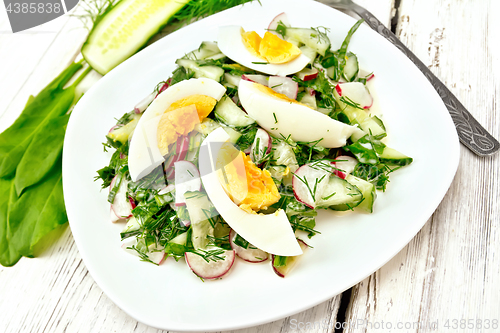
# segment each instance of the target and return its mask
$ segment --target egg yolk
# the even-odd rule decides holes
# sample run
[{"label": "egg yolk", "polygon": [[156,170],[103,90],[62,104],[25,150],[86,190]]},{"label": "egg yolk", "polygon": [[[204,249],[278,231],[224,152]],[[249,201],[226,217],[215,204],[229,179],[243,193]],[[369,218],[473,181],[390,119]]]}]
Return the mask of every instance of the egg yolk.
[{"label": "egg yolk", "polygon": [[158,146],[162,155],[166,155],[168,152],[168,146],[173,143],[176,142],[179,136],[184,136],[191,132],[195,126],[208,116],[213,109],[217,102],[216,98],[204,95],[192,95],[172,103],[162,116],[159,122],[157,132],[157,138]]},{"label": "egg yolk", "polygon": [[224,144],[220,150],[216,165],[219,179],[225,191],[232,200],[244,210],[252,213],[261,210],[266,209],[271,205],[279,201],[280,197],[278,190],[268,170],[260,170],[251,160],[250,157],[235,148],[230,144]]},{"label": "egg yolk", "polygon": [[262,39],[255,31],[246,32],[242,29],[241,35],[243,43],[248,51],[255,56],[263,59],[272,64],[279,64],[286,63],[298,57],[301,53],[300,49],[293,44],[288,42],[267,31]]},{"label": "egg yolk", "polygon": [[286,63],[298,57],[301,53],[300,49],[292,43],[288,42],[269,32],[266,32],[259,46],[259,54],[268,60],[271,64],[279,64]]},{"label": "egg yolk", "polygon": [[259,49],[262,38],[254,31],[246,32],[242,31],[242,39],[245,46],[252,54],[260,58],[261,58],[265,59],[259,54]]}]

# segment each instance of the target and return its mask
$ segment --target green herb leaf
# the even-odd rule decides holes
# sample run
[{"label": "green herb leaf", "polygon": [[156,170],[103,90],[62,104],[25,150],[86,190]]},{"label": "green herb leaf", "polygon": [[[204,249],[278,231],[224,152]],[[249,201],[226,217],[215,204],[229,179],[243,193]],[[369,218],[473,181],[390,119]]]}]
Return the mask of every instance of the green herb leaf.
[{"label": "green herb leaf", "polygon": [[67,83],[74,73],[80,69],[82,65],[78,63],[74,63],[65,70],[51,83],[29,102],[19,117],[10,127],[0,134],[0,177],[4,178],[12,176],[36,133],[41,130],[46,126],[50,119],[61,116],[67,113],[74,100],[74,85],[68,88],[63,90],[63,86]]},{"label": "green herb leaf", "polygon": [[14,192],[14,184],[13,180],[5,180],[0,178],[0,264],[4,266],[12,266],[17,263],[22,256],[20,254],[13,245],[13,243],[9,241],[11,236],[8,220],[9,214],[9,205],[11,196],[11,192]]},{"label": "green herb leaf", "polygon": [[28,147],[17,168],[14,182],[18,196],[24,189],[37,183],[51,170],[56,162],[60,163],[59,159],[61,155],[66,126],[69,119],[69,115],[65,115],[60,117],[55,118],[48,121],[47,125],[35,134],[31,143]]},{"label": "green herb leaf", "polygon": [[[9,181],[1,180],[0,192],[0,200],[4,201],[8,198],[7,202],[2,204],[0,210],[0,228],[4,232],[4,236],[0,238],[0,249],[4,250],[8,250],[7,254],[1,256],[1,264],[6,266],[15,264],[21,255],[29,257],[33,256],[33,250],[36,244],[47,234],[61,225],[67,222],[64,203],[62,187],[62,174],[60,166],[56,166],[41,182],[23,192],[21,196],[17,196],[13,181]],[[11,183],[9,196],[6,192],[7,183]]]}]

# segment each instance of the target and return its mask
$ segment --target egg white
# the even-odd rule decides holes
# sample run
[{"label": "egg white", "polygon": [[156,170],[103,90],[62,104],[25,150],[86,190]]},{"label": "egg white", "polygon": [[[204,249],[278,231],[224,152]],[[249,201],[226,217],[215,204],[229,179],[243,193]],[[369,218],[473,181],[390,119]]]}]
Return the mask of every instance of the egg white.
[{"label": "egg white", "polygon": [[215,171],[217,158],[220,150],[224,143],[229,141],[229,135],[222,128],[218,128],[209,134],[203,142],[200,150],[199,165],[202,183],[209,198],[218,212],[234,231],[254,246],[266,252],[277,255],[288,256],[294,256],[302,254],[302,250],[297,241],[293,230],[285,212],[283,209],[279,209],[276,213],[267,215],[259,214],[251,214],[238,207],[228,196],[220,182],[218,173]]},{"label": "egg white", "polygon": [[277,75],[284,76],[296,73],[303,69],[311,60],[303,54],[301,54],[296,58],[289,62],[281,64],[262,64],[265,60],[256,56],[249,51],[243,42],[241,34],[242,26],[231,25],[229,26],[224,26],[219,28],[218,35],[218,46],[222,53],[234,61],[251,69],[271,75]]},{"label": "egg white", "polygon": [[259,84],[249,81],[241,80],[239,85],[238,92],[239,98],[243,107],[250,117],[254,119],[259,125],[275,137],[290,137],[295,141],[311,142],[319,140],[318,145],[327,148],[335,148],[344,146],[347,139],[359,128],[338,121],[333,119],[328,116],[301,104],[291,102],[269,94],[259,88]]},{"label": "egg white", "polygon": [[200,78],[182,81],[170,87],[160,94],[157,97],[150,105],[139,120],[130,142],[128,161],[129,170],[132,181],[136,181],[148,174],[165,161],[165,157],[161,154],[158,146],[157,135],[158,125],[162,116],[172,103],[192,95],[198,94],[212,97],[219,101],[226,91],[225,87],[216,81],[206,78]]}]

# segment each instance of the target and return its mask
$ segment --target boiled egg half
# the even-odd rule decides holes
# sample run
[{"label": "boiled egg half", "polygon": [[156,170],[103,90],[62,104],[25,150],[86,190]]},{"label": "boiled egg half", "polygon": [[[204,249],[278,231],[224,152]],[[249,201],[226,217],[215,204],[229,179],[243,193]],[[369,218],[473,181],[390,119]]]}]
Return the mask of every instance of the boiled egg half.
[{"label": "boiled egg half", "polygon": [[301,52],[299,48],[292,44],[267,31],[262,38],[254,31],[245,32],[241,26],[232,25],[220,27],[218,34],[218,46],[222,53],[234,61],[254,70],[271,75],[279,75],[284,76],[298,72],[304,68],[311,60]]},{"label": "boiled egg half", "polygon": [[270,88],[261,84],[249,81],[241,80],[238,89],[238,93],[241,104],[250,117],[256,121],[259,125],[275,137],[286,137],[290,136],[294,141],[311,142],[318,142],[317,144],[326,148],[335,148],[344,146],[347,139],[359,128],[338,121],[303,104],[276,92]]},{"label": "boiled egg half", "polygon": [[[218,212],[234,231],[251,244],[264,251],[272,254],[284,256],[294,256],[302,254],[302,250],[297,240],[284,210],[280,209],[273,214],[263,215],[238,206],[233,200],[242,200],[235,198],[241,192],[233,193],[232,198],[227,193],[219,172],[221,160],[228,164],[227,156],[234,156],[236,164],[243,166],[245,162],[237,151],[233,153],[228,151],[229,136],[221,127],[207,135],[201,146],[199,158],[199,165],[202,183],[209,198]],[[248,197],[245,193],[244,197]]]},{"label": "boiled egg half", "polygon": [[213,80],[206,78],[199,78],[182,81],[170,87],[156,97],[140,118],[131,140],[129,150],[128,163],[131,179],[135,181],[145,176],[165,161],[165,157],[169,152],[168,148],[180,136],[186,135],[211,112],[214,107],[224,94],[226,90],[224,86]]}]

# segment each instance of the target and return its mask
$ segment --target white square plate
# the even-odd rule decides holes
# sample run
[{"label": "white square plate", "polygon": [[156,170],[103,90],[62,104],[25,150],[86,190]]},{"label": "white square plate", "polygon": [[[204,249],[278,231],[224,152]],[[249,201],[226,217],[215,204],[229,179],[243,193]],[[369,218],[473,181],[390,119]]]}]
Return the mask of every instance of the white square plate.
[{"label": "white square plate", "polygon": [[94,182],[96,171],[109,163],[110,153],[104,153],[102,144],[110,127],[160,82],[167,79],[175,68],[175,60],[197,47],[204,40],[216,40],[218,25],[241,24],[244,29],[262,31],[277,14],[286,11],[292,25],[298,27],[328,27],[333,49],[338,48],[355,20],[322,4],[308,0],[261,0],[231,9],[190,25],[160,40],[129,59],[105,76],[86,93],[75,108],[68,125],[63,154],[63,185],[68,216],[74,238],[86,266],[97,283],[113,302],[137,320],[154,327],[177,331],[208,331],[236,329],[266,323],[302,311],[320,303],[347,289],[375,271],[400,251],[416,234],[435,210],[445,194],[455,174],[459,159],[459,142],[452,120],[438,95],[423,75],[400,51],[366,25],[361,26],[352,39],[349,49],[357,55],[362,67],[375,73],[373,84],[388,132],[390,146],[414,158],[413,164],[393,173],[386,193],[379,193],[373,214],[349,214],[340,217],[325,211],[319,215],[316,228],[322,233],[310,239],[314,249],[308,251],[298,267],[284,279],[273,273],[270,264],[248,264],[238,260],[230,274],[222,280],[203,282],[193,274],[183,261],[175,262],[171,257],[159,267],[142,261],[120,249],[120,232],[123,226],[109,222],[109,205],[106,199],[108,190],[100,191],[100,182]]}]

